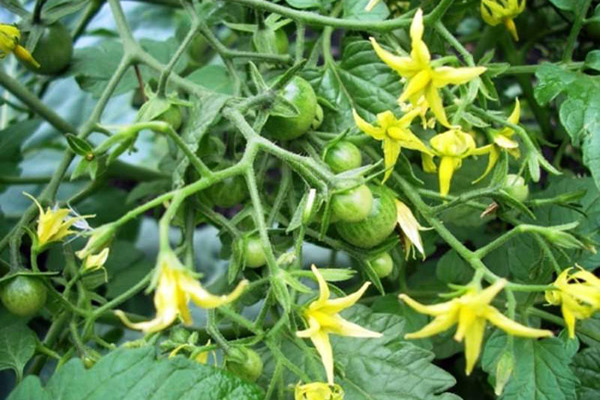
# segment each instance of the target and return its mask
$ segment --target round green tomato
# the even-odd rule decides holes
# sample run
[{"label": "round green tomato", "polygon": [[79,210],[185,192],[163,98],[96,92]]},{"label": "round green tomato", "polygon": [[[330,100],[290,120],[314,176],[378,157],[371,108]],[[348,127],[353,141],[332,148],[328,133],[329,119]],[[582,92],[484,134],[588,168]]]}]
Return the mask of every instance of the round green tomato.
[{"label": "round green tomato", "polygon": [[342,140],[337,143],[328,149],[325,157],[325,161],[334,172],[339,173],[357,168],[362,165],[362,158],[359,148],[350,142]]},{"label": "round green tomato", "polygon": [[248,194],[247,187],[244,178],[238,175],[237,176],[229,177],[221,181],[214,184],[206,190],[209,198],[216,206],[224,208],[230,208],[239,204],[247,198]]},{"label": "round green tomato", "polygon": [[514,174],[510,174],[506,176],[506,177],[503,189],[511,196],[519,201],[523,202],[528,198],[529,194],[529,190],[528,186],[525,182],[524,178],[520,176]]},{"label": "round green tomato", "polygon": [[277,50],[278,53],[284,55],[288,53],[289,45],[289,41],[288,37],[286,33],[283,29],[278,29],[275,33],[275,46]]},{"label": "round green tomato", "polygon": [[60,73],[67,68],[71,61],[73,52],[73,42],[69,30],[60,22],[57,22],[45,27],[41,36],[38,41],[32,54],[35,60],[40,64],[39,68],[26,64],[25,65],[28,69],[35,73],[45,75],[55,75]]},{"label": "round green tomato", "polygon": [[289,101],[298,109],[299,113],[295,117],[270,116],[264,127],[265,132],[272,137],[279,140],[290,140],[295,139],[305,134],[311,126],[316,116],[317,108],[317,100],[316,95],[311,85],[304,79],[297,76],[290,80],[284,88],[282,93],[283,97]]},{"label": "round green tomato", "polygon": [[191,60],[198,64],[203,64],[207,62],[210,58],[212,54],[210,46],[204,35],[200,34],[196,34],[192,40],[188,48],[188,54]]},{"label": "round green tomato", "polygon": [[350,190],[334,195],[331,201],[332,214],[337,220],[347,222],[357,222],[365,219],[371,211],[373,200],[373,196],[370,189],[366,185],[362,185]]},{"label": "round green tomato", "polygon": [[393,270],[394,264],[392,258],[389,253],[383,252],[378,255],[369,261],[371,266],[379,278],[384,278],[390,275]]},{"label": "round green tomato", "polygon": [[158,116],[156,120],[162,121],[170,124],[174,131],[178,131],[183,123],[183,119],[181,107],[175,104],[171,104],[169,108],[163,113]]},{"label": "round green tomato", "polygon": [[45,304],[47,296],[47,289],[44,284],[39,278],[20,275],[4,283],[0,290],[0,298],[5,308],[13,314],[20,316],[31,316],[36,314]]},{"label": "round green tomato", "polygon": [[592,18],[598,18],[598,20],[587,23],[584,28],[586,32],[592,39],[596,40],[600,40],[600,5],[598,5],[594,10],[594,12],[592,16]]},{"label": "round green tomato", "polygon": [[251,236],[246,239],[244,245],[244,257],[246,266],[252,268],[258,268],[264,266],[266,263],[266,257],[260,238],[255,236]]},{"label": "round green tomato", "polygon": [[373,202],[371,210],[367,217],[363,220],[358,222],[338,222],[336,225],[337,232],[347,242],[355,246],[363,248],[372,248],[383,242],[394,230],[396,223],[396,207],[394,197],[386,187],[374,186],[369,186],[373,196]]},{"label": "round green tomato", "polygon": [[254,350],[246,348],[235,348],[233,354],[227,354],[225,357],[225,368],[231,372],[250,382],[254,382],[261,376],[263,369],[263,363],[259,355]]}]

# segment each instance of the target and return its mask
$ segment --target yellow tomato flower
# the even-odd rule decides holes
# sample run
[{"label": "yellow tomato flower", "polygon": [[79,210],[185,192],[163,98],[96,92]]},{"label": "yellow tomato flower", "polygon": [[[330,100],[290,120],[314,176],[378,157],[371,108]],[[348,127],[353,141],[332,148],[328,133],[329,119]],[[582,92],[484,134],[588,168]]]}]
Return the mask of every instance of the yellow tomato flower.
[{"label": "yellow tomato flower", "polygon": [[[474,181],[474,184],[486,177],[493,168],[498,160],[500,156],[501,151],[505,151],[517,160],[520,156],[519,143],[511,138],[516,133],[511,127],[504,127],[503,129],[490,131],[494,143],[490,148],[488,165],[481,177]],[[515,101],[515,106],[507,121],[512,124],[518,124],[520,119],[520,103],[518,97]]]},{"label": "yellow tomato flower", "polygon": [[71,228],[74,224],[86,218],[92,217],[92,215],[70,217],[71,210],[62,208],[58,208],[52,209],[48,207],[45,212],[39,202],[32,196],[26,193],[22,193],[28,197],[35,203],[39,210],[39,215],[34,246],[39,250],[48,244],[53,242],[62,241],[65,237],[75,233]]},{"label": "yellow tomato flower", "polygon": [[572,267],[563,271],[557,278],[553,284],[557,289],[546,291],[545,296],[548,303],[555,305],[561,305],[562,314],[569,333],[569,338],[575,338],[575,328],[576,320],[589,318],[596,311],[600,309],[600,279],[593,274],[580,268],[575,273],[571,273]]},{"label": "yellow tomato flower", "polygon": [[410,129],[410,126],[413,120],[420,112],[419,110],[413,110],[403,115],[401,118],[397,119],[391,111],[387,111],[377,114],[377,126],[372,125],[361,118],[354,109],[353,114],[355,122],[359,129],[376,140],[381,141],[384,155],[384,165],[386,169],[383,181],[384,183],[390,176],[401,151],[402,147],[422,152],[426,154],[433,155],[432,151],[428,149]]},{"label": "yellow tomato flower", "polygon": [[332,348],[329,339],[329,334],[334,334],[344,336],[374,338],[382,337],[381,333],[374,332],[343,319],[339,314],[342,310],[350,307],[355,304],[367,289],[371,282],[366,282],[358,291],[345,297],[333,299],[329,299],[330,293],[327,283],[314,264],[311,268],[318,282],[320,294],[318,298],[307,306],[303,314],[308,325],[307,329],[295,332],[297,336],[303,338],[310,338],[321,358],[324,365],[329,385],[332,385],[334,381],[334,367]]},{"label": "yellow tomato flower", "polygon": [[[477,148],[474,139],[468,134],[459,129],[452,129],[443,133],[437,135],[430,139],[430,144],[440,159],[439,172],[439,181],[440,193],[445,196],[449,193],[451,182],[454,172],[460,168],[464,158],[474,155],[482,155],[490,152],[492,145],[489,145]],[[433,158],[427,155],[423,155],[423,167],[425,171],[431,173],[436,172],[437,168],[433,162]]]},{"label": "yellow tomato flower", "polygon": [[157,284],[154,297],[154,303],[156,310],[156,316],[153,320],[137,323],[131,323],[122,311],[115,312],[121,319],[125,325],[132,329],[141,330],[147,333],[157,332],[168,327],[180,316],[184,324],[191,325],[192,319],[187,303],[191,300],[198,306],[207,309],[212,309],[236,300],[242,293],[248,282],[243,280],[229,295],[217,296],[211,294],[204,289],[190,270],[183,266],[172,250],[160,252],[157,267]]},{"label": "yellow tomato flower", "polygon": [[433,321],[417,332],[406,334],[405,339],[418,339],[435,335],[448,329],[456,323],[457,327],[454,339],[460,342],[465,341],[466,372],[468,376],[473,369],[480,353],[487,321],[511,335],[532,338],[548,337],[553,335],[551,331],[527,327],[516,322],[505,316],[490,304],[493,299],[507,284],[507,280],[501,279],[485,289],[470,288],[464,295],[446,302],[429,306],[420,303],[401,293],[400,298],[419,313],[430,315],[434,317]]},{"label": "yellow tomato flower", "polygon": [[300,385],[298,384],[295,388],[295,400],[343,400],[344,396],[344,390],[337,384],[331,386],[326,383],[319,382],[307,383],[309,384]]},{"label": "yellow tomato flower", "polygon": [[94,271],[103,268],[104,265],[109,255],[109,247],[105,248],[97,254],[93,254],[86,257],[82,267],[84,271]]},{"label": "yellow tomato flower", "polygon": [[5,24],[0,24],[0,59],[4,58],[12,51],[19,60],[24,61],[35,66],[36,68],[40,67],[39,63],[35,60],[27,50],[19,44],[21,36],[19,29],[13,25]]},{"label": "yellow tomato flower", "polygon": [[[463,84],[482,74],[487,69],[483,67],[472,67],[456,68],[445,66],[432,66],[430,53],[422,38],[424,30],[422,9],[418,9],[414,17],[410,29],[411,44],[412,48],[410,56],[397,56],[383,49],[374,38],[370,38],[373,48],[380,59],[401,76],[407,80],[404,90],[399,99],[400,104],[409,101],[414,109],[420,109],[424,113],[429,107],[439,122],[446,127],[450,127],[439,91],[442,88],[450,84],[455,85]],[[420,101],[423,97],[427,101]]]},{"label": "yellow tomato flower", "polygon": [[397,220],[398,225],[402,231],[403,235],[402,236],[405,253],[405,258],[408,259],[409,255],[414,252],[415,247],[422,255],[425,260],[425,253],[421,237],[419,231],[424,229],[418,222],[411,210],[407,205],[399,200],[396,200]]},{"label": "yellow tomato flower", "polygon": [[503,23],[511,34],[516,42],[519,40],[517,30],[513,19],[525,10],[526,0],[481,0],[481,11],[482,17],[487,24],[494,26]]}]

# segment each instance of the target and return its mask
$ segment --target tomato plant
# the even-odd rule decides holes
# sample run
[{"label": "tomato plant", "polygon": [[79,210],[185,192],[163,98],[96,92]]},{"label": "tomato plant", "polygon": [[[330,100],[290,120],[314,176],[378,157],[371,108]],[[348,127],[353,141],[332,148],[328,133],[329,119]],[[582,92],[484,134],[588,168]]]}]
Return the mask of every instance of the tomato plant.
[{"label": "tomato plant", "polygon": [[592,0],[276,0],[160,0],[125,2],[114,0],[2,0],[0,20],[0,397],[11,400],[64,398],[159,399],[330,400],[465,398],[513,400],[599,398],[600,224],[600,51],[597,47],[600,5]]}]

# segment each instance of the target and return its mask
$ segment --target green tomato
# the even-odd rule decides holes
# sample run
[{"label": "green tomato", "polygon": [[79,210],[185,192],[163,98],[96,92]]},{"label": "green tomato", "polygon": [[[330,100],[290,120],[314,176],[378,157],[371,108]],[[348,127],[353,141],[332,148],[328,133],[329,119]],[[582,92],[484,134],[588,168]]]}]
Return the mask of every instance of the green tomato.
[{"label": "green tomato", "polygon": [[266,263],[266,257],[260,238],[256,236],[247,237],[244,243],[244,258],[246,266],[252,268],[258,268],[264,266]]},{"label": "green tomato", "polygon": [[[238,175],[225,179],[210,186],[206,191],[208,197],[213,203],[215,205],[222,208],[230,208],[239,204],[245,200],[248,196],[248,192],[246,183],[243,177]],[[228,162],[223,162],[220,170],[229,167],[234,164]]]},{"label": "green tomato", "polygon": [[283,29],[278,29],[280,30],[275,31],[275,46],[279,54],[284,55],[288,53],[289,45],[289,41],[288,37],[286,33]]},{"label": "green tomato", "polygon": [[525,182],[524,178],[520,176],[513,174],[508,174],[505,179],[504,187],[503,188],[508,194],[516,199],[521,202],[526,201],[529,195],[529,190],[528,186]]},{"label": "green tomato", "polygon": [[67,68],[71,61],[73,53],[73,42],[69,30],[59,21],[45,27],[41,36],[38,41],[32,54],[35,60],[41,65],[38,69],[31,65],[25,64],[26,68],[35,73],[43,75],[55,75],[60,73]]},{"label": "green tomato", "polygon": [[169,108],[163,113],[158,116],[156,120],[162,121],[170,124],[173,130],[177,131],[181,128],[183,121],[182,111],[180,106],[175,104],[171,104]]},{"label": "green tomato", "polygon": [[19,275],[5,283],[0,288],[0,299],[7,310],[13,314],[20,316],[31,316],[36,314],[45,304],[47,296],[47,289],[43,282],[37,277]]},{"label": "green tomato", "polygon": [[350,190],[334,195],[331,201],[332,214],[337,220],[347,222],[356,222],[364,220],[369,214],[371,210],[373,202],[373,196],[370,189],[366,185],[362,185]]},{"label": "green tomato", "polygon": [[360,150],[353,143],[343,140],[338,142],[327,150],[325,157],[325,161],[334,172],[339,173],[357,168],[362,165],[362,158]]},{"label": "green tomato", "polygon": [[273,116],[269,117],[264,127],[265,133],[278,140],[290,140],[295,139],[305,134],[310,128],[316,116],[317,108],[317,100],[316,95],[312,87],[307,81],[302,78],[296,76],[287,83],[282,92],[283,97],[292,103],[298,109],[299,114],[293,117]]},{"label": "green tomato", "polygon": [[204,35],[198,33],[194,37],[191,42],[188,48],[188,54],[191,60],[196,63],[202,65],[208,61],[212,55],[211,47],[210,46]]},{"label": "green tomato", "polygon": [[379,254],[375,257],[369,261],[369,263],[379,278],[384,278],[388,276],[392,273],[394,265],[392,258],[388,252],[384,252]]},{"label": "green tomato", "polygon": [[263,363],[259,355],[254,350],[243,347],[238,348],[234,348],[230,353],[225,356],[225,368],[231,372],[250,382],[254,382],[261,376],[263,369]]},{"label": "green tomato", "polygon": [[383,242],[394,230],[396,223],[396,208],[394,196],[387,188],[379,186],[369,186],[373,196],[373,202],[371,210],[368,216],[363,220],[359,222],[338,222],[336,225],[337,232],[347,242],[355,246],[363,248],[372,248]]}]

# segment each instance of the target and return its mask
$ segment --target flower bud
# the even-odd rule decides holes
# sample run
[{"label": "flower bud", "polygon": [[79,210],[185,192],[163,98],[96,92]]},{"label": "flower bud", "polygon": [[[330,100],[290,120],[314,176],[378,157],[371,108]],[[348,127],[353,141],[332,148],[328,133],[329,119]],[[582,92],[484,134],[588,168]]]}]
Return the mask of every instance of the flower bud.
[{"label": "flower bud", "polygon": [[114,237],[116,231],[116,227],[112,224],[106,224],[94,229],[87,243],[83,249],[76,252],[77,257],[81,259],[86,259],[88,256],[100,253],[104,248],[108,247],[110,243]]}]

